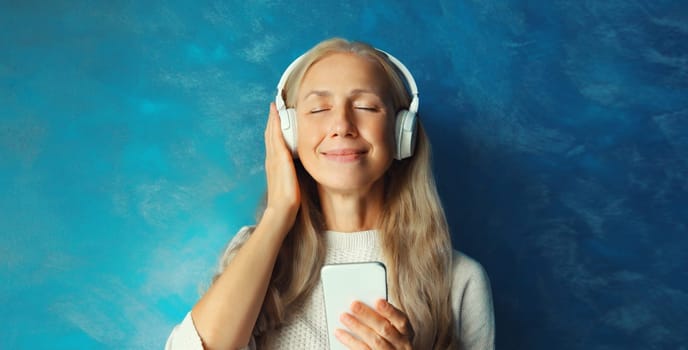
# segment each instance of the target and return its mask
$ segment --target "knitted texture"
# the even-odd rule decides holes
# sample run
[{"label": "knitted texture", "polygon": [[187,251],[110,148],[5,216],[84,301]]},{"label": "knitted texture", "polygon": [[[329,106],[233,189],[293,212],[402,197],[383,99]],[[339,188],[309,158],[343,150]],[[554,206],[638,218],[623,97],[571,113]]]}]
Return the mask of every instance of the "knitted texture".
[{"label": "knitted texture", "polygon": [[[322,285],[319,281],[312,293],[305,302],[302,309],[296,314],[289,318],[286,325],[267,336],[266,349],[328,349],[327,327]],[[325,264],[333,264],[372,261],[382,261],[377,231],[366,231],[351,233],[341,233],[329,231],[325,233],[327,249],[325,260]]]},{"label": "knitted texture", "polygon": [[[456,331],[460,338],[463,350],[494,349],[494,317],[490,285],[486,273],[478,262],[455,250],[453,260],[452,309],[456,325]],[[320,281],[300,310],[289,317],[282,327],[266,335],[264,349],[290,349],[319,350],[328,348],[327,328],[322,285]],[[383,261],[377,230],[350,233],[324,232],[327,246],[325,264],[331,264],[373,261]],[[165,350],[183,349],[188,350],[202,350],[200,339],[189,313],[181,323],[175,327],[168,339]],[[249,238],[248,230],[242,229],[229,244],[227,251]],[[255,342],[252,338],[251,344],[244,349],[255,349]]]}]

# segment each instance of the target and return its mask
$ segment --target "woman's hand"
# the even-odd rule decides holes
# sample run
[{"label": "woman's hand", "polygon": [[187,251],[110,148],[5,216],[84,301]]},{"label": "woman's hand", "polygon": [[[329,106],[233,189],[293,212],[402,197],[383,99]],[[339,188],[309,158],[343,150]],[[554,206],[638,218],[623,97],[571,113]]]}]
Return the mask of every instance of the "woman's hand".
[{"label": "woman's hand", "polygon": [[346,313],[340,317],[341,322],[349,328],[348,332],[339,328],[335,334],[340,341],[350,349],[412,349],[411,343],[414,333],[407,316],[385,300],[379,300],[373,309],[361,302],[357,301],[352,304],[351,308],[352,314]]},{"label": "woman's hand", "polygon": [[299,208],[300,202],[300,192],[292,155],[284,140],[280,125],[280,118],[274,103],[271,103],[269,116],[265,131],[265,146],[266,150],[265,169],[267,180],[267,203],[266,212],[273,215],[287,227],[292,226]]}]

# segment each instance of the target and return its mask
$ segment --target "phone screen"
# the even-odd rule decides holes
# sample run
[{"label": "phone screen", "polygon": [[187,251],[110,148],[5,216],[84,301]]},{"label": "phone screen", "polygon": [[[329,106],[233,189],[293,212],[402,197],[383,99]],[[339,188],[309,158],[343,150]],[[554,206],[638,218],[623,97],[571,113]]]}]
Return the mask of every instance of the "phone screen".
[{"label": "phone screen", "polygon": [[342,313],[350,312],[350,305],[357,300],[362,302],[374,308],[375,302],[380,299],[387,300],[386,268],[382,262],[369,262],[338,264],[326,265],[322,267],[321,272],[328,332],[328,337],[331,350],[338,349],[347,349],[334,335],[336,328],[347,329],[339,320]]}]

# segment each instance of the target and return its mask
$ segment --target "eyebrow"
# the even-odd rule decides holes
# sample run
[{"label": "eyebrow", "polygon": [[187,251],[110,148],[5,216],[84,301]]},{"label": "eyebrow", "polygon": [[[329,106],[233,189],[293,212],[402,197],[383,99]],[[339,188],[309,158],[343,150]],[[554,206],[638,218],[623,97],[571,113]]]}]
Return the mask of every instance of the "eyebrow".
[{"label": "eyebrow", "polygon": [[[349,93],[349,97],[350,96],[365,94],[371,94],[381,99],[383,99],[381,95],[378,93],[372,90],[366,89],[354,89]],[[320,97],[327,97],[332,96],[332,92],[331,92],[327,90],[312,90],[306,94],[303,98],[304,100],[308,98],[312,95],[314,95]]]},{"label": "eyebrow", "polygon": [[304,100],[308,98],[312,95],[314,95],[320,97],[327,97],[332,95],[332,93],[328,91],[324,90],[312,90],[303,97]]}]

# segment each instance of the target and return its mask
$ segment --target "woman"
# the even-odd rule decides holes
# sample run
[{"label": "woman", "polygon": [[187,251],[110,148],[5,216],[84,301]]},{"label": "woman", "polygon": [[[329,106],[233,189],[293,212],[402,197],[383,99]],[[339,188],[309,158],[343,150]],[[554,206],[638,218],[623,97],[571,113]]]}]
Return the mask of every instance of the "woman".
[{"label": "woman", "polygon": [[417,92],[412,76],[395,58],[368,45],[336,38],[322,42],[298,59],[287,69],[278,87],[277,106],[272,103],[265,132],[267,191],[267,203],[258,224],[241,230],[229,244],[212,285],[168,339],[167,348],[234,349],[243,347],[264,349],[327,349],[328,343],[319,270],[325,264],[378,260],[384,262],[388,270],[389,302],[382,300],[371,306],[356,301],[341,320],[348,329],[336,331],[337,339],[351,349],[494,349],[494,324],[489,282],[483,269],[477,262],[452,249],[447,224],[430,167],[430,146],[422,127],[415,119]]}]

